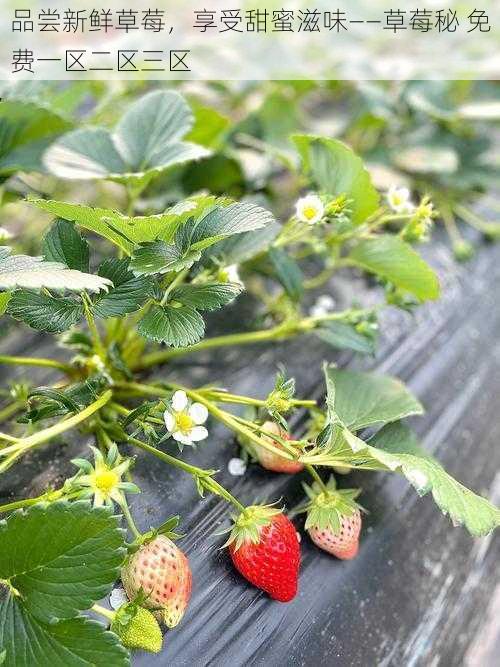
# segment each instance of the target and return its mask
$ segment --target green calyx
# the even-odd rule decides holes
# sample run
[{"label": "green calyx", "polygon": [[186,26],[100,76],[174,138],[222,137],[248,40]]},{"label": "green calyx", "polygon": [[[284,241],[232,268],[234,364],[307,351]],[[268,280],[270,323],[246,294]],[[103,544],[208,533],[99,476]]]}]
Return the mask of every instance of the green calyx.
[{"label": "green calyx", "polygon": [[131,555],[140,549],[144,545],[146,545],[153,541],[160,535],[167,537],[173,541],[184,536],[179,533],[175,532],[180,520],[180,516],[176,515],[169,518],[162,524],[156,528],[152,527],[146,532],[137,537],[132,544],[128,546],[129,555]]},{"label": "green calyx", "polygon": [[229,538],[224,546],[234,545],[234,550],[238,550],[242,545],[249,542],[253,544],[258,544],[260,540],[260,536],[262,529],[269,525],[273,517],[281,513],[281,510],[275,508],[271,505],[257,505],[248,507],[237,517],[233,517],[234,523]]},{"label": "green calyx", "polygon": [[126,648],[146,650],[153,653],[157,653],[161,650],[163,639],[160,627],[154,614],[133,602],[124,605],[117,611],[111,625],[110,629],[118,635]]},{"label": "green calyx", "polygon": [[337,489],[335,480],[332,475],[326,485],[326,491],[315,482],[311,487],[303,482],[303,488],[310,501],[302,510],[307,513],[305,525],[306,530],[313,528],[321,530],[329,530],[336,534],[340,533],[341,529],[341,521],[343,517],[350,517],[358,510],[363,508],[354,500],[359,496],[361,489]]}]

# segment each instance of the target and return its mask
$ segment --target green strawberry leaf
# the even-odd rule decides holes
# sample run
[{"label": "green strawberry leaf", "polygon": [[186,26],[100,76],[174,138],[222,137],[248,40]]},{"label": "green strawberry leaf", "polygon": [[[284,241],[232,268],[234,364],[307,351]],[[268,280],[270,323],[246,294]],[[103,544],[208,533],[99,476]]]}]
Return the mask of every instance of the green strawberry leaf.
[{"label": "green strawberry leaf", "polygon": [[71,123],[53,110],[46,104],[40,104],[33,100],[3,99],[0,108],[0,176],[7,176],[19,171],[45,171],[42,161],[42,157],[45,151],[56,138],[71,127]]},{"label": "green strawberry leaf", "polygon": [[144,337],[155,342],[164,343],[173,347],[185,347],[196,343],[204,336],[205,326],[203,318],[195,308],[188,306],[175,307],[167,305],[156,304],[151,307],[138,324],[138,332]]},{"label": "green strawberry leaf", "polygon": [[336,414],[343,424],[352,431],[356,431],[366,427],[396,421],[412,415],[418,415],[423,414],[424,410],[421,404],[400,381],[392,377],[342,370],[326,366],[325,371],[328,390],[334,394],[333,406]]},{"label": "green strawberry leaf", "polygon": [[26,612],[43,623],[51,623],[72,617],[80,611],[86,609],[109,592],[118,575],[119,569],[126,554],[124,546],[124,532],[119,526],[119,521],[109,508],[92,508],[88,502],[82,501],[71,503],[65,501],[51,504],[40,503],[25,511],[16,511],[0,524],[0,580],[7,582],[10,590],[7,597],[16,597]]},{"label": "green strawberry leaf", "polygon": [[217,200],[216,205],[211,209],[203,213],[196,223],[191,239],[191,245],[212,237],[225,237],[261,229],[274,222],[274,216],[268,210],[249,202],[231,202],[227,200]]},{"label": "green strawberry leaf", "polygon": [[411,293],[421,301],[438,299],[440,292],[439,282],[435,273],[427,263],[413,250],[411,246],[398,237],[389,235],[383,235],[360,241],[351,251],[348,259],[354,264],[389,281],[397,287]]},{"label": "green strawberry leaf", "polygon": [[190,251],[184,252],[175,244],[169,244],[161,240],[140,244],[135,250],[130,263],[130,268],[135,274],[143,276],[167,273],[171,271],[178,272],[190,267],[201,258],[201,251]]},{"label": "green strawberry leaf", "polygon": [[104,664],[114,667],[125,667],[130,665],[129,655],[115,634],[105,630],[101,624],[82,617],[77,617],[51,624],[44,623],[29,613],[19,599],[8,595],[3,599],[0,590],[0,645],[5,653],[5,664],[14,667],[91,667],[95,665]]},{"label": "green strawberry leaf", "polygon": [[105,178],[121,182],[128,182],[143,188],[156,175],[173,166],[210,155],[210,151],[203,147],[181,140],[192,129],[193,117],[190,108],[182,97],[174,91],[157,90],[147,94],[129,106],[113,132],[103,128],[82,128],[66,134],[51,146],[45,155],[44,161],[49,170],[57,176],[70,179],[100,179]]},{"label": "green strawberry leaf", "polygon": [[364,354],[374,354],[375,350],[375,340],[359,333],[354,326],[345,322],[339,322],[333,321],[329,322],[325,321],[320,327],[313,331],[319,338],[333,347],[339,349],[347,349]]},{"label": "green strawberry leaf", "polygon": [[289,297],[295,301],[299,301],[303,294],[303,290],[304,276],[297,262],[291,257],[281,248],[271,247],[269,250],[268,255],[278,281],[282,285]]},{"label": "green strawberry leaf", "polygon": [[464,525],[471,534],[477,536],[486,535],[500,524],[500,510],[483,497],[477,495],[465,487],[448,474],[437,460],[421,449],[416,437],[404,424],[397,422],[386,426],[368,441],[368,450],[372,457],[393,471],[401,472],[421,496],[431,492],[436,503],[443,513],[449,516],[454,525]]},{"label": "green strawberry leaf", "polygon": [[91,292],[97,292],[108,289],[111,285],[110,281],[104,278],[72,269],[68,269],[65,265],[53,262],[45,262],[42,258],[23,255],[11,255],[10,247],[0,247],[0,290],[8,290],[16,288],[37,289],[45,288],[62,291],[73,291],[80,292],[85,290]]},{"label": "green strawberry leaf", "polygon": [[180,271],[190,267],[201,259],[202,252],[229,236],[260,229],[274,221],[272,214],[264,209],[252,204],[228,203],[221,200],[216,205],[202,212],[198,218],[192,216],[177,228],[173,242],[157,240],[139,245],[134,252],[130,267],[136,274],[149,275],[174,271]]},{"label": "green strawberry leaf", "polygon": [[111,258],[104,261],[98,269],[99,275],[110,280],[114,286],[107,293],[97,296],[93,302],[93,311],[99,318],[120,317],[136,311],[142,307],[153,294],[154,290],[154,281],[146,276],[135,276],[129,269],[129,259],[115,259]]},{"label": "green strawberry leaf", "polygon": [[204,252],[203,261],[206,264],[210,260],[216,259],[225,266],[243,263],[253,258],[268,249],[280,231],[280,227],[277,222],[272,221],[263,228],[258,230],[243,233],[230,237],[226,237],[210,249]]},{"label": "green strawberry leaf", "polygon": [[62,219],[58,219],[52,225],[45,237],[43,242],[42,251],[46,261],[59,262],[71,269],[75,269],[85,273],[89,273],[89,246],[87,240],[82,237],[71,223]]},{"label": "green strawberry leaf", "polygon": [[6,311],[9,303],[12,296],[12,292],[1,292],[0,295],[0,316],[4,314]]},{"label": "green strawberry leaf", "polygon": [[170,300],[179,302],[185,306],[189,306],[201,310],[215,310],[224,306],[231,302],[240,294],[243,289],[242,285],[235,283],[207,283],[205,284],[195,285],[189,284],[180,286],[174,289],[170,295]]},{"label": "green strawberry leaf", "polygon": [[[342,464],[361,469],[401,472],[422,496],[431,491],[435,501],[445,515],[449,515],[454,524],[464,525],[472,535],[486,535],[500,524],[500,511],[488,501],[469,490],[450,476],[438,461],[421,449],[415,437],[408,428],[399,421],[397,415],[419,414],[419,405],[401,384],[393,379],[341,371],[326,367],[325,372],[327,387],[327,426],[329,430],[328,441],[317,444],[308,456],[301,457],[305,463],[335,467]],[[366,442],[354,433],[359,428],[390,421]],[[386,405],[376,397],[377,386],[385,397]]]},{"label": "green strawberry leaf", "polygon": [[295,135],[292,137],[301,157],[304,171],[313,181],[320,190],[333,196],[346,195],[351,201],[349,207],[352,212],[352,220],[354,224],[361,224],[379,208],[379,196],[361,159],[347,146],[338,140],[312,135]]},{"label": "green strawberry leaf", "polygon": [[99,208],[78,204],[53,200],[46,200],[30,197],[29,201],[40,209],[76,224],[109,240],[129,255],[137,244],[160,239],[170,243],[173,239],[176,231],[189,217],[201,215],[204,210],[214,205],[215,197],[201,196],[180,203],[170,209],[166,213],[154,215],[130,217],[112,209]]},{"label": "green strawberry leaf", "polygon": [[51,333],[61,333],[75,325],[83,318],[84,310],[81,302],[67,297],[55,297],[26,290],[18,290],[12,294],[6,311],[15,319],[23,322],[34,329]]}]

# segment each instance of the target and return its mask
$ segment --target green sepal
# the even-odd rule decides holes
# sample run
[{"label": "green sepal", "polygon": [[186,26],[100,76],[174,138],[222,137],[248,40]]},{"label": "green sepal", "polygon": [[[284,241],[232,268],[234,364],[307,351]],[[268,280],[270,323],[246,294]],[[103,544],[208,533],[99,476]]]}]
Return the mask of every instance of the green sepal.
[{"label": "green sepal", "polygon": [[305,525],[305,529],[315,528],[319,530],[329,530],[336,534],[340,533],[341,527],[341,521],[343,517],[349,517],[353,515],[355,511],[364,509],[355,500],[362,491],[359,489],[337,489],[335,479],[332,475],[326,485],[327,493],[315,482],[312,487],[303,482],[303,488],[310,501],[303,509],[307,514]]},{"label": "green sepal", "polygon": [[229,537],[223,547],[233,544],[236,551],[245,543],[249,542],[253,544],[258,544],[260,540],[260,534],[263,528],[270,525],[273,517],[281,513],[283,510],[274,508],[273,505],[256,505],[247,507],[240,513],[238,517],[233,517],[234,523]]}]

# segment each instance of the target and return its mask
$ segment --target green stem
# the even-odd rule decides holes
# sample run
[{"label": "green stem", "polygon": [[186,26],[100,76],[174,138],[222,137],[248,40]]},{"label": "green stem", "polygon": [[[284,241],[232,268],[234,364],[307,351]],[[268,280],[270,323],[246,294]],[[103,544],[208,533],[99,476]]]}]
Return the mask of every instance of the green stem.
[{"label": "green stem", "polygon": [[169,386],[184,391],[193,400],[203,404],[212,415],[231,430],[247,438],[252,442],[268,450],[277,455],[290,460],[295,460],[296,451],[293,446],[283,441],[282,446],[286,451],[275,446],[260,437],[256,435],[254,431],[240,423],[229,413],[220,409],[201,394],[194,390],[189,389],[169,383]]},{"label": "green stem", "polygon": [[65,493],[64,488],[60,488],[60,489],[48,491],[40,496],[33,498],[28,498],[1,505],[0,506],[0,513],[8,512],[23,508],[32,506],[41,502],[54,502],[62,498],[71,499],[77,497],[77,493]]},{"label": "green stem", "polygon": [[[21,401],[15,401],[3,408],[0,412],[0,424],[10,419],[14,415],[22,408],[23,404]],[[0,438],[1,440],[1,435]]]},{"label": "green stem", "polygon": [[0,432],[0,441],[4,441],[12,443],[16,443],[19,442],[19,438],[14,437]]},{"label": "green stem", "polygon": [[175,287],[182,283],[186,276],[189,272],[189,269],[184,269],[183,271],[179,272],[172,282],[168,286],[165,291],[165,292],[161,301],[161,305],[166,305],[166,304],[171,293]]},{"label": "green stem", "polygon": [[311,464],[305,464],[305,468],[317,483],[322,491],[323,493],[328,494],[328,490],[326,486],[316,470],[315,469]]},{"label": "green stem", "polygon": [[44,494],[35,498],[29,498],[11,502],[6,504],[0,505],[0,513],[4,513],[27,507],[29,507],[45,500],[46,495]]},{"label": "green stem", "polygon": [[92,611],[102,616],[111,622],[114,620],[116,612],[114,612],[100,605],[96,604],[95,604],[91,607],[91,611]]},{"label": "green stem", "polygon": [[493,223],[489,223],[484,220],[475,213],[462,205],[456,204],[454,208],[456,214],[464,221],[477,230],[483,233],[488,231],[489,228],[495,224]]},{"label": "green stem", "polygon": [[50,427],[28,437],[19,439],[14,445],[0,450],[0,456],[10,455],[0,466],[0,473],[4,472],[11,465],[21,456],[30,450],[44,443],[78,425],[83,422],[109,402],[112,396],[112,392],[108,390],[100,396],[97,400],[80,412]]},{"label": "green stem", "polygon": [[[279,442],[285,450],[275,447],[270,443],[256,435],[253,431],[240,422],[238,418],[222,410],[215,405],[202,394],[198,392],[173,383],[165,383],[174,390],[179,390],[183,391],[194,400],[206,406],[209,412],[217,419],[231,430],[249,439],[249,440],[273,453],[289,460],[296,460],[296,451],[289,441]],[[162,387],[151,385],[135,383],[116,383],[116,388],[140,395],[156,397],[169,396],[170,392]]]},{"label": "green stem", "polygon": [[140,538],[142,535],[138,529],[132,516],[130,510],[125,494],[122,494],[122,501],[120,504],[123,514],[128,524],[131,531],[135,538]]},{"label": "green stem", "polygon": [[0,355],[0,364],[4,364],[20,366],[33,366],[49,368],[60,370],[67,374],[71,374],[74,370],[70,365],[50,359],[38,358],[23,357]]},{"label": "green stem", "polygon": [[462,236],[458,228],[452,209],[449,206],[441,204],[439,208],[444,225],[452,244],[461,243],[463,240]]},{"label": "green stem", "polygon": [[83,302],[85,315],[91,336],[93,340],[95,351],[103,361],[106,359],[106,351],[101,339],[92,311],[89,297],[83,292]]},{"label": "green stem", "polygon": [[205,488],[217,495],[223,498],[228,502],[232,504],[241,512],[245,512],[245,507],[222,486],[211,477],[211,472],[198,468],[187,463],[149,445],[133,437],[129,437],[128,442],[137,447],[155,456],[168,464],[178,468],[196,478],[203,480]]},{"label": "green stem", "polygon": [[371,311],[350,309],[345,311],[334,313],[320,317],[303,318],[297,322],[286,322],[270,329],[224,335],[205,339],[189,347],[164,350],[146,355],[139,362],[133,366],[133,370],[143,370],[170,360],[200,351],[224,347],[244,345],[265,342],[284,340],[312,330],[322,322],[327,321],[342,320],[359,316]]},{"label": "green stem", "polygon": [[[235,404],[250,405],[258,407],[266,407],[267,402],[263,400],[232,394],[227,392],[207,389],[208,390],[199,390],[199,393],[205,395],[212,400],[216,402]],[[313,407],[316,405],[316,401],[312,400],[306,400],[292,399],[288,402],[295,407]]]}]

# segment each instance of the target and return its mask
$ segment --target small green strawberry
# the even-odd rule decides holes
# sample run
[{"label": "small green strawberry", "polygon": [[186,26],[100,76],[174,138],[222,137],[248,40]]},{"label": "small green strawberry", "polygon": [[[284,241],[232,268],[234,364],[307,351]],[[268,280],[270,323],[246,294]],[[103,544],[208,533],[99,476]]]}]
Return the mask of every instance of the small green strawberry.
[{"label": "small green strawberry", "polygon": [[154,653],[160,652],[162,645],[163,639],[160,627],[157,620],[151,612],[135,602],[131,602],[123,605],[117,610],[111,623],[110,629],[120,637],[124,646],[131,649],[136,649],[145,650]]},{"label": "small green strawberry", "polygon": [[355,500],[360,493],[360,489],[337,489],[335,480],[332,475],[324,489],[316,481],[312,487],[303,484],[306,493],[310,501],[303,510],[307,513],[305,527],[314,543],[323,550],[341,559],[346,560],[352,559],[357,555],[359,547],[359,537],[361,529],[361,507]]}]

